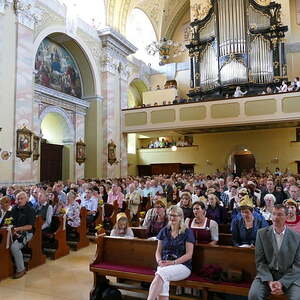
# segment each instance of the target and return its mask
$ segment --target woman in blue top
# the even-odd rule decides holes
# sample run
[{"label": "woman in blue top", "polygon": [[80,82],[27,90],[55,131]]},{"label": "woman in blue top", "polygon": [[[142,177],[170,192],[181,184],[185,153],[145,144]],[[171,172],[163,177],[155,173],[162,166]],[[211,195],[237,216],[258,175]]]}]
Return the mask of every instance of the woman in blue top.
[{"label": "woman in blue top", "polygon": [[264,218],[259,216],[253,212],[253,204],[249,201],[245,201],[243,198],[240,203],[239,211],[240,210],[241,217],[237,217],[233,219],[231,226],[232,232],[233,245],[236,246],[254,246],[256,238],[257,232],[259,229],[265,227],[269,225]]},{"label": "woman in blue top", "polygon": [[182,209],[174,204],[167,211],[169,222],[167,226],[162,229],[157,236],[158,242],[156,253],[156,260],[158,265],[156,274],[151,284],[148,297],[148,300],[158,300],[157,296],[161,300],[165,300],[169,299],[169,281],[175,281],[182,280],[190,276],[192,267],[192,258],[195,239],[191,230],[187,228],[184,222],[184,217]]}]

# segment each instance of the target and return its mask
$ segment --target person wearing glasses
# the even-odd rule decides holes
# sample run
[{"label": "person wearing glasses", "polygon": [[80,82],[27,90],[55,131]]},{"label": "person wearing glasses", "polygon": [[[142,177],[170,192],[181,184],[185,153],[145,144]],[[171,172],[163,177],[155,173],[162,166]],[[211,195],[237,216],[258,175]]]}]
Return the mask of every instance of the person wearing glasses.
[{"label": "person wearing glasses", "polygon": [[195,240],[193,233],[184,223],[184,217],[182,209],[175,204],[168,209],[167,213],[169,220],[168,225],[161,230],[157,236],[158,242],[155,257],[158,265],[156,273],[149,290],[148,300],[156,300],[158,296],[160,300],[165,300],[169,299],[169,285],[170,281],[177,281],[185,279],[190,276],[192,267],[192,258]]}]

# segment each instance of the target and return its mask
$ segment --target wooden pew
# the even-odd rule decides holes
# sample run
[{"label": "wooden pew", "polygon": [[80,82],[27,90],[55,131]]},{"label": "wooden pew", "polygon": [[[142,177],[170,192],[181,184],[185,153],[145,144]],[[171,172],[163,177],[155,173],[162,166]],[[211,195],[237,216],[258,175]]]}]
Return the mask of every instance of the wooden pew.
[{"label": "wooden pew", "polygon": [[66,230],[64,227],[64,217],[62,216],[53,216],[54,221],[57,225],[57,229],[54,233],[49,235],[49,239],[51,239],[53,243],[53,244],[50,249],[49,247],[43,249],[52,259],[57,259],[64,256],[68,254],[70,250],[66,240]]},{"label": "wooden pew", "polygon": [[23,249],[23,251],[25,258],[29,251],[30,257],[29,255],[29,260],[23,259],[27,266],[27,269],[31,269],[40,265],[44,264],[46,261],[46,257],[43,253],[42,246],[42,226],[44,222],[43,218],[41,216],[37,216],[36,219],[34,227],[34,233],[33,237],[27,244]]},{"label": "wooden pew", "polygon": [[87,229],[87,212],[86,208],[82,207],[80,211],[80,226],[76,228],[74,228],[72,234],[74,231],[75,236],[75,240],[68,240],[68,245],[73,249],[76,251],[89,245],[89,240],[86,235]]},{"label": "wooden pew", "polygon": [[228,234],[231,233],[230,228],[230,224],[219,224],[219,233],[224,233]]},{"label": "wooden pew", "polygon": [[0,280],[2,280],[13,275],[14,271],[14,267],[13,266],[11,252],[10,253],[10,248],[6,248],[7,243],[8,231],[4,228],[0,228],[0,276]]},{"label": "wooden pew", "polygon": [[[193,260],[193,272],[191,276],[185,280],[176,282],[171,282],[171,286],[176,286],[194,288],[201,290],[203,300],[208,300],[211,295],[216,292],[236,295],[247,296],[249,289],[251,283],[256,274],[254,249],[224,246],[212,247],[208,245],[195,245]],[[123,279],[133,280],[139,282],[152,282],[156,268],[155,253],[157,242],[148,240],[138,239],[129,239],[115,238],[100,236],[97,240],[97,251],[94,259],[90,266],[90,271],[92,271],[94,276],[94,286],[90,293],[91,299],[96,290],[100,289],[105,286],[106,276],[112,276]],[[239,270],[243,270],[243,283],[238,283],[220,282],[216,283],[206,278],[201,277],[200,271],[203,265],[214,264],[221,266],[226,271],[230,269]],[[148,292],[138,287],[122,286],[119,285],[118,288],[140,292]],[[176,299],[190,299],[186,296],[182,297],[175,296]],[[269,299],[287,299],[280,297],[272,298]],[[122,255],[120,255],[120,249],[122,249]]]}]

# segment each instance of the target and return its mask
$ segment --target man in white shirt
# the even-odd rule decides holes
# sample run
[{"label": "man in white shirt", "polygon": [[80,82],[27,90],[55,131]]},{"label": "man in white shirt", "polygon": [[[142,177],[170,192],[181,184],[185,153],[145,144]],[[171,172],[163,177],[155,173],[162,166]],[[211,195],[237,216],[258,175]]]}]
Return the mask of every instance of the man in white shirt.
[{"label": "man in white shirt", "polygon": [[97,211],[98,206],[98,202],[97,198],[93,196],[93,191],[91,188],[87,188],[85,191],[85,198],[82,203],[81,206],[86,208],[87,212],[87,223],[89,228],[91,229],[91,227],[95,219]]},{"label": "man in white shirt", "polygon": [[273,210],[272,217],[273,225],[262,229],[258,231],[255,250],[257,275],[251,286],[248,297],[249,300],[261,300],[266,299],[270,294],[275,295],[281,295],[285,294],[289,300],[299,299],[300,291],[300,235],[286,227],[287,214],[288,214],[287,208],[280,204],[276,204]]}]

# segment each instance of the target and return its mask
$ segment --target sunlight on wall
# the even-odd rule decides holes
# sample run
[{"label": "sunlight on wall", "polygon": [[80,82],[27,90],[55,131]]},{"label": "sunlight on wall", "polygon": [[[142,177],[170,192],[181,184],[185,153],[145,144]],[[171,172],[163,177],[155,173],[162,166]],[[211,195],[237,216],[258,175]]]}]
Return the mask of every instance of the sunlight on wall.
[{"label": "sunlight on wall", "polygon": [[66,139],[70,138],[70,134],[68,126],[66,122],[63,117],[56,113],[50,113],[46,115],[41,124],[41,129],[43,137],[43,139],[46,139],[48,143],[57,144],[63,144],[63,140]]},{"label": "sunlight on wall", "polygon": [[128,154],[136,154],[136,134],[134,133],[132,134],[128,134],[128,140],[127,138],[128,144]]},{"label": "sunlight on wall", "polygon": [[76,12],[77,16],[79,17],[89,24],[95,26],[96,28],[100,28],[105,26],[106,25],[105,18],[106,18],[105,13],[105,7],[104,0],[84,0],[86,1],[78,0],[58,0],[62,3]]},{"label": "sunlight on wall", "polygon": [[138,51],[133,55],[147,64],[151,64],[151,68],[159,68],[159,59],[158,54],[154,56],[147,54],[146,50],[145,48],[154,41],[158,40],[157,39],[153,26],[147,16],[142,10],[135,8],[130,14],[127,21],[126,32],[126,38],[138,48]]}]

